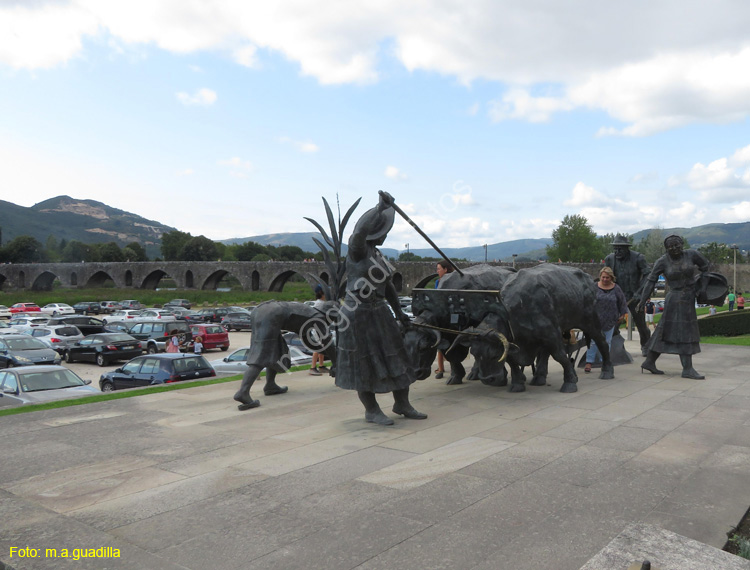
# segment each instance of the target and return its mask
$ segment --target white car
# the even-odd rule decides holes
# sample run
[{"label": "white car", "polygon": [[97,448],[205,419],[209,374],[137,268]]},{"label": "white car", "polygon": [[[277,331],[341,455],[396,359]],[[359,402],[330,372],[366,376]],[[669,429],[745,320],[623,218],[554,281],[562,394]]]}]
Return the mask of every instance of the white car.
[{"label": "white car", "polygon": [[[247,354],[250,347],[245,347],[236,350],[223,359],[211,361],[210,363],[217,375],[226,375],[243,374],[247,369]],[[305,353],[295,346],[289,346],[289,354],[291,361],[290,367],[312,363],[312,357]]]},{"label": "white car", "polygon": [[138,317],[138,321],[152,321],[164,319],[174,319],[175,315],[168,310],[162,309],[151,308],[147,309],[143,309]]},{"label": "white car", "polygon": [[121,310],[118,310],[107,316],[102,319],[105,324],[108,324],[118,322],[126,322],[131,321],[137,318],[141,319],[142,310],[125,309]]},{"label": "white car", "polygon": [[33,327],[46,325],[50,321],[48,317],[21,315],[16,315],[7,323],[11,326],[16,328],[19,332],[25,329]]},{"label": "white car", "polygon": [[41,312],[46,315],[57,316],[72,315],[76,313],[72,306],[64,303],[52,303],[48,304],[41,308]]},{"label": "white car", "polygon": [[0,321],[0,335],[5,334],[19,334],[20,330],[10,325],[3,321]]},{"label": "white car", "polygon": [[0,318],[4,318],[9,319],[11,318],[12,314],[7,306],[3,305],[0,305]]}]

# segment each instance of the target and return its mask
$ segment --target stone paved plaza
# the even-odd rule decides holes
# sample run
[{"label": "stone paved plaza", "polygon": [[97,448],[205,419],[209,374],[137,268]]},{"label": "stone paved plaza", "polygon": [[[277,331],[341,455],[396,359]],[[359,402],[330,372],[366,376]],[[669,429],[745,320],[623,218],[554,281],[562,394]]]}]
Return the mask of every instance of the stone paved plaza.
[{"label": "stone paved plaza", "polygon": [[[392,428],[365,424],[357,394],[335,388],[331,377],[294,373],[279,381],[291,388],[285,396],[263,397],[261,381],[252,389],[263,407],[239,413],[231,397],[239,382],[0,418],[4,449],[0,472],[0,561],[14,568],[211,569],[451,569],[578,570],[632,524],[651,525],[720,549],[750,504],[750,348],[705,345],[693,363],[707,378],[702,381],[681,379],[679,357],[663,355],[657,363],[667,375],[640,374],[637,342],[627,341],[636,363],[615,367],[615,380],[599,380],[596,374],[580,374],[578,393],[561,394],[562,370],[551,362],[549,384],[517,395],[473,381],[453,387],[431,378],[412,387],[412,403],[430,417],[422,422],[398,418]],[[57,559],[45,556],[45,549],[119,548],[120,558]],[[37,558],[9,557],[11,547],[39,548]],[[391,396],[381,396],[381,406],[390,416]]]}]

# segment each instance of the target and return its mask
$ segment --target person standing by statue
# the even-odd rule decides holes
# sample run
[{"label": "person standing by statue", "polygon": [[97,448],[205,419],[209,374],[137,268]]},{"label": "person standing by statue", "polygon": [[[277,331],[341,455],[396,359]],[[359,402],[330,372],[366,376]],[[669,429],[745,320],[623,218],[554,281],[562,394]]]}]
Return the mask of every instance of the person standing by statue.
[{"label": "person standing by statue", "polygon": [[393,392],[394,401],[393,412],[410,419],[425,419],[427,415],[416,411],[409,400],[409,387],[415,380],[414,372],[410,364],[396,319],[406,325],[410,320],[401,308],[396,290],[391,280],[392,268],[376,247],[383,244],[393,224],[395,214],[393,196],[381,191],[378,206],[364,213],[358,221],[349,241],[346,262],[347,292],[342,305],[338,328],[337,365],[335,384],[340,388],[357,391],[365,410],[365,421],[382,425],[391,425],[395,422],[383,413],[376,400],[376,394]]},{"label": "person standing by statue", "polygon": [[[640,299],[644,282],[650,272],[650,268],[643,254],[637,253],[630,250],[631,245],[625,236],[618,234],[612,244],[614,251],[605,258],[604,264],[612,269],[618,284],[623,291],[627,300],[629,310],[640,337],[640,344],[643,356],[647,356],[645,347],[651,336],[651,332],[647,324],[643,308],[636,310]],[[649,297],[653,288],[653,284],[647,293]]]},{"label": "person standing by statue", "polygon": [[709,262],[703,255],[692,249],[684,250],[684,241],[680,236],[672,234],[667,237],[664,242],[667,253],[657,260],[647,280],[641,295],[639,310],[643,307],[659,276],[663,274],[669,288],[660,320],[647,346],[647,357],[641,366],[642,370],[647,370],[653,374],[664,374],[655,365],[656,360],[662,353],[679,354],[683,369],[682,378],[702,379],[706,378],[694,369],[692,363],[692,355],[700,352],[700,336],[695,308],[695,268],[702,274],[707,273]]}]

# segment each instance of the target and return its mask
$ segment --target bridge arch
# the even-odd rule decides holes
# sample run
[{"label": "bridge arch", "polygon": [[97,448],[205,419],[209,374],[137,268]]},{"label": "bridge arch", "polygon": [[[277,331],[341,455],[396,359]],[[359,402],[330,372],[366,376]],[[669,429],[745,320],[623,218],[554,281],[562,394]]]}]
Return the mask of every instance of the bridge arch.
[{"label": "bridge arch", "polygon": [[45,271],[35,278],[32,284],[31,289],[34,291],[48,291],[52,290],[52,286],[54,281],[58,276],[53,273],[49,271]]},{"label": "bridge arch", "polygon": [[417,282],[417,283],[414,288],[424,288],[431,281],[437,278],[439,276],[435,273],[434,273]]},{"label": "bridge arch", "polygon": [[259,291],[260,289],[260,273],[256,270],[255,269],[252,273],[251,278],[251,291]]},{"label": "bridge arch", "polygon": [[228,275],[237,278],[237,276],[225,269],[219,269],[210,274],[204,281],[200,288],[203,290],[216,290],[220,282]]},{"label": "bridge arch", "polygon": [[77,286],[78,284],[78,276],[76,272],[71,272],[70,277],[70,282],[71,286]]},{"label": "bridge arch", "polygon": [[132,287],[133,283],[133,275],[131,270],[127,270],[125,273],[124,278],[126,288],[127,287]]},{"label": "bridge arch", "polygon": [[105,271],[99,270],[89,277],[86,283],[86,288],[99,288],[103,287],[108,280],[114,281],[113,277]]},{"label": "bridge arch", "polygon": [[193,288],[194,286],[194,276],[192,271],[191,270],[187,270],[185,274],[185,287],[188,288]]},{"label": "bridge arch", "polygon": [[5,275],[1,274],[0,275],[0,290],[4,288],[3,287],[7,278]]},{"label": "bridge arch", "polygon": [[18,278],[17,283],[18,288],[24,288],[26,287],[25,283],[26,281],[25,276],[25,272],[21,270],[18,274]]},{"label": "bridge arch", "polygon": [[301,277],[309,284],[312,290],[316,284],[312,278],[308,276],[293,270],[287,270],[276,275],[272,280],[268,288],[268,292],[282,292],[285,285],[292,277],[297,276]]},{"label": "bridge arch", "polygon": [[147,289],[156,290],[161,280],[166,277],[171,279],[171,276],[162,269],[157,269],[150,272],[144,279],[142,283],[140,288]]}]

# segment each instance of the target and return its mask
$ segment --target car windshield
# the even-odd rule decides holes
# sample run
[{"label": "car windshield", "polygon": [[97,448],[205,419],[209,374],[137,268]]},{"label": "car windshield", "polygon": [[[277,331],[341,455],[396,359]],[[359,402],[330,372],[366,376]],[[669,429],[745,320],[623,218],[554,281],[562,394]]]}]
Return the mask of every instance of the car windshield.
[{"label": "car windshield", "polygon": [[69,370],[65,369],[61,369],[48,372],[24,372],[18,375],[21,388],[24,392],[34,392],[67,388],[86,385],[79,377]]},{"label": "car windshield", "polygon": [[24,350],[45,349],[49,348],[44,343],[32,337],[26,338],[3,339],[11,350]]},{"label": "car windshield", "polygon": [[56,334],[60,336],[76,336],[80,334],[80,331],[76,327],[70,326],[65,327],[59,327],[55,329]]}]

